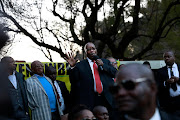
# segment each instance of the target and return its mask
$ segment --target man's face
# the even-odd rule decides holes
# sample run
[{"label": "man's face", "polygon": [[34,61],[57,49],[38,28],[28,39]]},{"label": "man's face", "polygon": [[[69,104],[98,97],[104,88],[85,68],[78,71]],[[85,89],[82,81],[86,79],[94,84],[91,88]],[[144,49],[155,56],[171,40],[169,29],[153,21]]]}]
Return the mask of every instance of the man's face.
[{"label": "man's face", "polygon": [[118,91],[114,96],[117,102],[118,107],[120,112],[129,113],[131,114],[132,113],[136,111],[143,110],[149,106],[151,99],[151,90],[146,81],[138,83],[136,83],[134,89],[130,90],[125,89],[121,84],[122,80],[130,80],[135,81],[135,79],[140,78],[142,77],[137,74],[138,73],[133,72],[135,73],[132,72],[136,70],[126,70],[123,74],[119,74],[116,78],[118,86],[120,87]]},{"label": "man's face", "polygon": [[7,57],[6,63],[7,67],[10,71],[14,71],[16,68],[15,62],[13,58],[9,57],[8,59]]},{"label": "man's face", "polygon": [[174,64],[175,60],[174,54],[171,52],[165,52],[163,56],[164,58],[164,62],[165,60],[166,65],[171,66]]},{"label": "man's face", "polygon": [[88,43],[86,47],[87,51],[87,57],[92,60],[93,60],[93,58],[96,54],[97,56],[97,50],[94,44],[93,43],[89,43],[89,45]]},{"label": "man's face", "polygon": [[96,114],[96,118],[98,118],[98,120],[109,120],[109,115],[107,109],[104,107],[102,107]]},{"label": "man's face", "polygon": [[56,69],[51,69],[49,72],[49,73],[48,77],[52,80],[54,80],[52,81],[56,80],[56,73],[57,75]]},{"label": "man's face", "polygon": [[38,61],[36,61],[32,63],[32,68],[31,68],[33,73],[40,75],[44,74],[43,73],[44,67],[42,63]]},{"label": "man's face", "polygon": [[90,110],[85,110],[87,109],[83,110],[80,112],[80,113],[79,117],[75,119],[77,120],[81,120],[86,119],[84,120],[88,119],[91,120],[95,119],[94,115],[93,114]]},{"label": "man's face", "polygon": [[118,69],[117,62],[114,58],[110,58],[109,60],[114,68]]}]

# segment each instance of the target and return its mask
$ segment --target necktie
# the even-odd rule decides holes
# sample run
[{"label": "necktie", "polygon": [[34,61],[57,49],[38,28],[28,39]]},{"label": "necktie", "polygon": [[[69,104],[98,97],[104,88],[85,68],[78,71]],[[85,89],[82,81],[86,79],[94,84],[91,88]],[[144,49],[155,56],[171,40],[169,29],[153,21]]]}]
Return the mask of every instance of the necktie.
[{"label": "necktie", "polygon": [[54,81],[53,83],[54,89],[56,93],[57,97],[57,100],[60,106],[61,106],[61,102],[59,101],[60,99],[60,97],[57,90],[56,86],[54,85]]},{"label": "necktie", "polygon": [[[171,88],[175,91],[177,90],[176,82],[175,82],[171,84]],[[174,76],[172,69],[172,67],[170,67],[170,71],[171,77]]]},{"label": "necktie", "polygon": [[93,62],[94,75],[96,84],[96,90],[99,94],[103,92],[101,91],[103,91],[101,82],[98,70],[98,66],[96,64],[94,60]]}]

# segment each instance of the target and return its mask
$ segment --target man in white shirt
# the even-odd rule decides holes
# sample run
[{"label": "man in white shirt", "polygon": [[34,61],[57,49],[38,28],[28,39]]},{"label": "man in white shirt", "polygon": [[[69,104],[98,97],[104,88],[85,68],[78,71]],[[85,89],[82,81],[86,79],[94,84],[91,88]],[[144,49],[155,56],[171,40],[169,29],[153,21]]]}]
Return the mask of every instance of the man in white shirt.
[{"label": "man in white shirt", "polygon": [[158,109],[156,105],[156,98],[157,90],[156,83],[154,77],[154,76],[151,70],[145,66],[141,64],[135,63],[130,63],[132,64],[127,64],[120,68],[116,76],[116,83],[112,86],[110,88],[111,93],[113,94],[117,103],[117,106],[119,111],[122,116],[121,120],[179,120],[173,116],[172,116]]},{"label": "man in white shirt", "polygon": [[117,70],[111,65],[109,60],[100,58],[97,55],[97,50],[94,44],[90,42],[89,42],[84,46],[84,50],[86,54],[87,58],[77,63],[76,62],[77,60],[71,54],[66,56],[65,58],[66,60],[70,65],[72,69],[69,70],[69,74],[71,85],[71,90],[70,94],[72,98],[72,106],[76,105],[77,104],[84,104],[92,110],[95,106],[99,105],[103,105],[104,106],[110,111],[114,108],[114,102],[112,94],[109,91],[109,85],[114,83],[113,79],[111,78],[114,78]]},{"label": "man in white shirt", "polygon": [[163,54],[163,56],[164,60],[166,64],[167,65],[163,67],[158,70],[156,80],[157,80],[159,93],[158,94],[158,100],[160,107],[169,112],[171,112],[176,113],[174,112],[180,111],[180,79],[179,72],[180,66],[175,63],[175,59],[174,52],[172,51],[168,51]]},{"label": "man in white shirt", "polygon": [[9,96],[10,96],[13,107],[13,118],[20,120],[29,120],[29,114],[28,103],[27,99],[26,90],[24,85],[24,81],[23,74],[19,73],[15,71],[16,67],[14,59],[12,57],[6,56],[1,59],[1,63],[5,65],[8,75],[8,80],[9,78],[8,84]]}]

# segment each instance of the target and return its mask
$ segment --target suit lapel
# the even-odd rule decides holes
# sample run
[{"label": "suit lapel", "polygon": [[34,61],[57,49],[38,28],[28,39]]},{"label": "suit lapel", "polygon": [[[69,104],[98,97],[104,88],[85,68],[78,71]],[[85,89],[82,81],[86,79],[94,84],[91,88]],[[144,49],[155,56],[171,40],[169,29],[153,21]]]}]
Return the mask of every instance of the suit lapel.
[{"label": "suit lapel", "polygon": [[179,78],[180,76],[180,65],[177,64],[178,69],[179,73]]},{"label": "suit lapel", "polygon": [[89,63],[87,59],[86,59],[84,63],[85,66],[88,66],[86,67],[87,71],[87,74],[90,74],[87,76],[92,76],[93,79],[93,74]]},{"label": "suit lapel", "polygon": [[166,79],[169,79],[168,70],[166,65],[163,69],[165,69],[163,71],[165,72],[164,75]]},{"label": "suit lapel", "polygon": [[18,73],[16,72],[15,73],[17,85],[19,85],[21,91],[22,89],[23,83],[22,83],[20,79],[21,79]]}]

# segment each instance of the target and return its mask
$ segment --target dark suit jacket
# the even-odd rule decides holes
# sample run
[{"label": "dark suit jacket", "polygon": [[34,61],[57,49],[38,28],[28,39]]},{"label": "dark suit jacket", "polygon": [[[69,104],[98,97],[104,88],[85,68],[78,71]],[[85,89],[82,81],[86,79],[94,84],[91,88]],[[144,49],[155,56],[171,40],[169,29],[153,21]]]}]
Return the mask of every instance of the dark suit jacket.
[{"label": "dark suit jacket", "polygon": [[[180,120],[180,117],[179,117],[175,115],[170,114],[164,111],[159,109],[159,115],[160,113],[161,120]],[[128,120],[124,117],[123,116],[120,112],[119,112],[118,112],[113,116],[115,116],[113,120]]]},{"label": "dark suit jacket", "polygon": [[69,107],[70,103],[71,99],[70,101],[70,96],[69,92],[66,87],[65,82],[59,81],[57,79],[57,82],[61,90],[62,95],[64,100],[65,108],[66,109],[62,112],[65,114],[68,113],[70,108],[69,109],[70,105]]},{"label": "dark suit jacket", "polygon": [[3,64],[1,62],[0,64],[0,77],[1,75],[0,80],[0,120],[2,119],[3,120],[2,118],[9,118],[9,120],[11,116],[12,118],[13,108],[10,97],[8,94],[8,82],[9,84],[8,80],[9,82],[8,77],[8,75]]},{"label": "dark suit jacket", "polygon": [[26,92],[26,88],[24,78],[22,73],[15,72],[17,73],[15,73],[16,79],[18,81],[21,92],[22,97],[23,99],[24,107],[27,113],[29,113],[28,104],[28,102]]},{"label": "dark suit jacket", "polygon": [[[157,71],[156,79],[158,86],[158,98],[160,106],[160,107],[165,108],[170,107],[168,106],[172,106],[169,104],[171,101],[171,99],[169,91],[169,87],[165,87],[164,84],[164,80],[165,82],[168,78],[169,79],[168,73],[167,66],[165,66],[161,68]],[[178,69],[180,73],[180,65],[178,65]]]},{"label": "dark suit jacket", "polygon": [[178,116],[167,113],[161,110],[159,110],[160,116],[161,116],[161,120],[180,120],[180,116],[179,118]]},{"label": "dark suit jacket", "polygon": [[[96,95],[94,91],[94,81],[92,72],[89,64],[87,59],[86,59],[76,64],[75,68],[71,69],[70,72],[71,91],[71,96],[73,101],[73,105],[80,104],[84,104],[93,109],[94,105],[94,99]],[[105,98],[112,107],[113,107],[113,98],[110,92],[109,91],[109,85],[113,84],[114,82],[112,78],[114,78],[117,70],[113,67],[112,66],[108,60],[102,58],[103,64],[104,62],[103,69],[102,71],[99,67],[98,69],[100,76],[101,81],[103,85],[103,93],[105,97]]]}]

